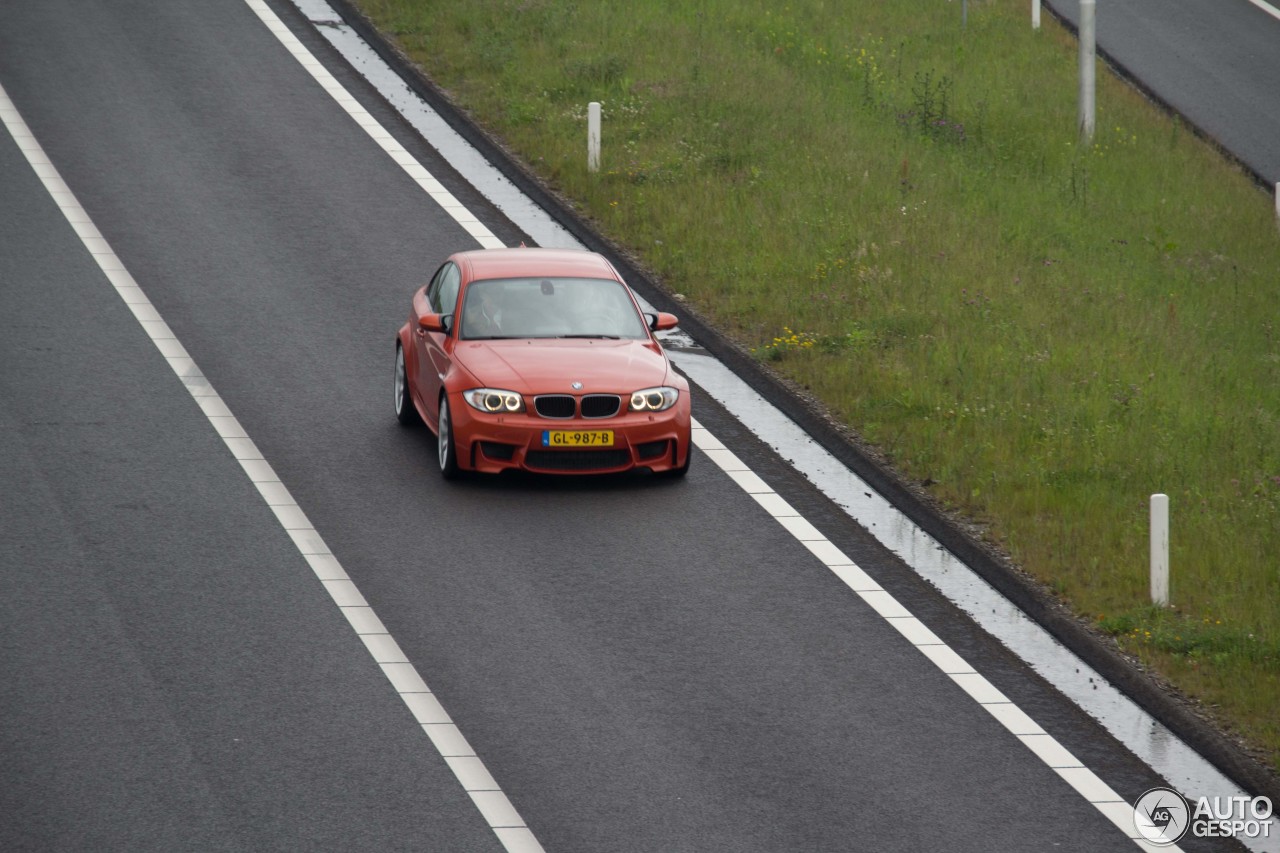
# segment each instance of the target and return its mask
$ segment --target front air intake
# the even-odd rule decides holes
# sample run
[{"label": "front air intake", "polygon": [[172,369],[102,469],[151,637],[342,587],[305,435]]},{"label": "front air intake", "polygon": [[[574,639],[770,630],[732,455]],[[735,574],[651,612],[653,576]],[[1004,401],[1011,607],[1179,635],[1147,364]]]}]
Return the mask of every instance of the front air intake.
[{"label": "front air intake", "polygon": [[631,460],[630,451],[623,449],[607,450],[551,451],[537,451],[531,450],[526,453],[525,460],[528,467],[547,471],[578,472],[600,471],[621,468],[629,464]]}]

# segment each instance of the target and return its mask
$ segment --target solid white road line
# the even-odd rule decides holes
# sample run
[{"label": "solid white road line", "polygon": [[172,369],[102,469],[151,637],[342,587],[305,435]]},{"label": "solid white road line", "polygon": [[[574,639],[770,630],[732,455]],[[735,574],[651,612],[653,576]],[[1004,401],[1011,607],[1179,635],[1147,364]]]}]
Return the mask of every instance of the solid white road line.
[{"label": "solid white road line", "polygon": [[[444,758],[506,849],[517,853],[543,849],[412,664],[405,657],[296,502],[84,212],[0,86],[0,118],[95,259],[256,486],[420,725]],[[1134,827],[1132,807],[924,626],[710,434],[695,422],[694,443],[871,607],[1008,730],[1141,848],[1150,848]],[[420,164],[315,59],[262,0],[244,0],[282,44],[389,156],[484,248],[498,248],[504,245]],[[1278,12],[1259,0],[1250,1],[1280,18]],[[1169,845],[1149,849],[1179,850]]]},{"label": "solid white road line", "polygon": [[1280,10],[1262,0],[1249,0],[1249,2],[1278,20],[1280,20]]},{"label": "solid white road line", "polygon": [[[505,848],[512,853],[542,853],[543,849],[415,668],[411,664],[249,436],[148,299],[61,178],[5,91],[0,85],[0,118],[29,163],[103,272],[194,399],[300,551],[392,685]],[[474,235],[489,233],[476,221],[468,230]],[[463,211],[458,220],[467,227],[469,214]]]},{"label": "solid white road line", "polygon": [[288,28],[262,0],[246,0],[247,4],[281,43],[350,116],[394,161],[484,248],[500,248],[504,245],[460,202],[411,155],[407,152],[381,124],[369,114],[301,43]]},{"label": "solid white road line", "polygon": [[[1236,785],[1097,674],[953,558],[935,555],[936,542],[915,527],[836,460],[817,450],[808,437],[709,356],[696,352],[695,342],[669,335],[663,343],[677,348],[672,357],[683,372],[697,371],[697,382],[784,457],[797,453],[793,465],[849,514],[983,627],[1059,688],[1141,758],[1190,796],[1245,793]],[[442,153],[466,178],[541,245],[582,249],[582,245],[545,213],[520,194],[508,180],[406,86],[399,76],[349,27],[342,23],[326,0],[292,0],[322,35],[376,88],[416,130]],[[1271,844],[1243,839],[1249,850],[1280,852],[1280,833],[1272,832]],[[1273,16],[1280,17],[1273,6],[1250,0]],[[1280,821],[1272,817],[1271,826],[1280,828]],[[769,497],[756,491],[756,499]]]},{"label": "solid white road line", "polygon": [[[762,506],[890,624],[902,619],[920,625],[890,594],[871,582],[868,576],[795,511],[762,480],[707,431],[695,422],[694,444],[712,458],[731,479],[760,502]],[[1009,729],[1017,737],[1035,738],[1022,742],[1139,846],[1147,846],[1134,825],[1132,807],[1043,730],[1024,735]],[[1031,719],[929,631],[930,642],[912,643],[1007,729],[1013,720],[1021,729]],[[261,0],[246,0],[287,48],[316,79],[412,176],[416,161],[397,144],[394,152],[379,135],[386,132],[364,111],[357,112],[341,88]],[[494,237],[493,244],[482,243],[486,248],[504,245]],[[476,222],[469,213],[459,222]],[[444,208],[457,218],[451,205]],[[1178,850],[1170,845],[1163,850]]]},{"label": "solid white road line", "polygon": [[[1133,809],[1127,802],[973,668],[960,655],[942,641],[806,520],[708,431],[695,421],[694,444],[702,451],[868,605],[1003,726],[1140,847],[1155,850],[1141,837],[1133,821]],[[1179,850],[1174,846],[1161,846],[1160,850]]]}]

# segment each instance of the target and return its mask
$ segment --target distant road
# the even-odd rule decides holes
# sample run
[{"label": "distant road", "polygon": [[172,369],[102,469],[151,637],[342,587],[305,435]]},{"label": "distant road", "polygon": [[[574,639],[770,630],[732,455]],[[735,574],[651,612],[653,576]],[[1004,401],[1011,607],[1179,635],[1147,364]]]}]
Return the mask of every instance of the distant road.
[{"label": "distant road", "polygon": [[[1280,181],[1280,9],[1259,0],[1099,0],[1097,7],[1097,39],[1099,49],[1151,93],[1165,102],[1241,161],[1260,180],[1271,186]],[[1078,26],[1079,0],[1055,0],[1045,4],[1073,24]]]}]

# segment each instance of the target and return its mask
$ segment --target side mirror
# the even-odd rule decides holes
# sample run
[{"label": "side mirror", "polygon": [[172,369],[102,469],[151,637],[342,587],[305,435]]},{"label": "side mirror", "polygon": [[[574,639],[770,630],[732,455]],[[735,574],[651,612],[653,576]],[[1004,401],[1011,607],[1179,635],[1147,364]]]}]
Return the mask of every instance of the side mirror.
[{"label": "side mirror", "polygon": [[675,315],[665,312],[659,312],[655,314],[645,314],[650,329],[654,331],[661,331],[674,328],[678,325],[679,321]]},{"label": "side mirror", "polygon": [[420,315],[418,322],[420,328],[426,331],[448,333],[452,324],[452,315],[444,315],[432,313]]}]

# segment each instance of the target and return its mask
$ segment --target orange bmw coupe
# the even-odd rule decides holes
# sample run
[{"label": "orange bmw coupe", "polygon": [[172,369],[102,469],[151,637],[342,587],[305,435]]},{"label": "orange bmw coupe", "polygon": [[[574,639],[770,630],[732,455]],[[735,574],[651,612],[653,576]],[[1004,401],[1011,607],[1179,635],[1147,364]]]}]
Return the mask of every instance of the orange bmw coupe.
[{"label": "orange bmw coupe", "polygon": [[466,251],[452,255],[413,297],[409,317],[396,336],[394,410],[402,425],[424,423],[437,435],[440,472],[449,480],[466,471],[497,473],[510,469],[559,474],[608,473],[639,469],[682,477],[688,470],[691,456],[691,404],[687,380],[675,373],[653,332],[674,328],[679,320],[667,312],[645,313],[612,264],[595,252],[523,248]]}]

